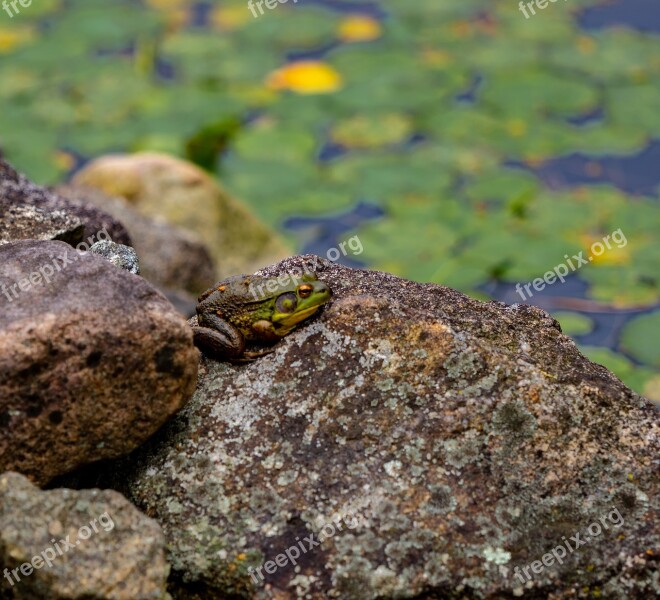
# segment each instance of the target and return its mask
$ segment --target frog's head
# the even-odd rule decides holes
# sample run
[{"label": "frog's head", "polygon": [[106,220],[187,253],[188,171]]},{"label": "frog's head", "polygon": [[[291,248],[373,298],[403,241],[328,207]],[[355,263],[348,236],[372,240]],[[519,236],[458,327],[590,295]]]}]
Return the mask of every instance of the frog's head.
[{"label": "frog's head", "polygon": [[289,333],[296,325],[313,314],[331,298],[331,290],[326,283],[318,280],[316,274],[306,274],[301,277],[284,274],[279,277],[258,277],[241,275],[228,278],[200,296],[197,307],[198,323],[205,327],[217,327],[217,319],[224,320],[240,330],[247,340],[266,342],[273,342]]},{"label": "frog's head", "polygon": [[270,300],[270,305],[271,314],[269,319],[273,324],[278,335],[285,335],[299,323],[312,315],[324,304],[328,302],[332,294],[330,288],[325,282],[318,280],[316,274],[304,274],[301,279],[294,278],[287,284],[279,287]]}]

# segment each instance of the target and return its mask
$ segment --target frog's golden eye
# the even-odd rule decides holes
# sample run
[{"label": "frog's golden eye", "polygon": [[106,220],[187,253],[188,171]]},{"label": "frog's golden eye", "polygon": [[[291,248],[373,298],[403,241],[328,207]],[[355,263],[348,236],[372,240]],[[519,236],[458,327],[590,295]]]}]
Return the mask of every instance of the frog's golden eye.
[{"label": "frog's golden eye", "polygon": [[307,298],[312,295],[313,290],[313,286],[308,284],[304,284],[298,287],[298,294],[300,298]]},{"label": "frog's golden eye", "polygon": [[297,306],[297,299],[295,293],[286,293],[277,298],[276,305],[276,309],[278,313],[293,313]]}]

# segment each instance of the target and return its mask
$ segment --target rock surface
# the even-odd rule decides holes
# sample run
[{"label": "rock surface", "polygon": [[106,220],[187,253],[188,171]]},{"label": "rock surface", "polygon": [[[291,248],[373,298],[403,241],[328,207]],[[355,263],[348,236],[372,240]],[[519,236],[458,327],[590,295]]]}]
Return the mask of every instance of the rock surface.
[{"label": "rock surface", "polygon": [[[202,359],[197,392],[182,412],[124,463],[117,479],[137,505],[160,523],[166,536],[179,599],[253,598],[517,598],[649,598],[659,591],[653,552],[657,539],[657,415],[650,403],[630,390],[603,367],[589,362],[549,315],[533,307],[479,302],[442,286],[409,282],[384,273],[353,270],[318,259],[317,272],[332,288],[336,299],[320,316],[283,339],[273,353],[243,367]],[[527,580],[516,577],[515,567],[526,567],[575,534],[581,534],[604,517],[609,527],[575,552]],[[284,553],[318,532],[329,537],[321,545],[301,552],[295,567]],[[295,257],[259,273],[271,275],[300,270],[303,259],[312,269],[313,257]],[[360,516],[359,526],[329,533],[347,511]]]},{"label": "rock surface", "polygon": [[35,206],[16,206],[12,204],[4,197],[0,195],[0,245],[14,241],[29,239],[44,240],[61,240],[74,247],[81,242],[83,238],[84,227],[81,221],[77,218],[64,211],[60,210],[49,212]]},{"label": "rock surface", "polygon": [[138,256],[133,248],[109,241],[100,241],[92,245],[89,252],[103,257],[117,267],[136,275],[140,275],[140,269]]},{"label": "rock surface", "polygon": [[143,214],[153,217],[163,217],[171,224],[180,226],[196,234],[211,252],[218,269],[217,279],[232,275],[251,272],[262,265],[278,260],[290,254],[289,250],[281,239],[261,222],[244,206],[233,198],[211,177],[193,164],[165,155],[149,153],[140,153],[133,155],[111,155],[97,159],[80,171],[71,182],[75,185],[96,188],[111,196],[123,196]]},{"label": "rock surface", "polygon": [[157,523],[141,513],[117,492],[96,490],[77,491],[65,489],[41,491],[20,474],[8,472],[0,476],[0,571],[5,573],[0,580],[0,598],[19,600],[164,600],[169,597],[165,591],[169,567],[165,560],[164,537]]},{"label": "rock surface", "polygon": [[188,326],[171,305],[143,279],[117,268],[104,259],[88,252],[80,252],[61,242],[22,241],[0,246],[0,431],[0,471],[17,470],[41,484],[86,462],[127,454],[156,431],[193,394],[199,358]]},{"label": "rock surface", "polygon": [[[3,206],[26,207],[35,207],[39,213],[52,216],[46,218],[52,219],[54,215],[66,215],[68,219],[77,219],[85,228],[82,232],[78,231],[71,240],[67,237],[56,236],[52,239],[61,239],[72,245],[76,245],[84,239],[89,245],[104,238],[99,236],[99,232],[106,232],[115,242],[131,246],[130,236],[122,224],[105,212],[93,206],[82,206],[74,203],[40,186],[36,185],[20,174],[7,162],[0,157],[0,213]],[[41,226],[35,221],[32,239],[46,239]],[[27,238],[22,234],[9,237],[13,240]],[[26,236],[30,231],[25,231]]]},{"label": "rock surface", "polygon": [[142,274],[144,278],[165,290],[183,290],[197,296],[215,282],[216,274],[213,261],[205,245],[199,242],[196,237],[183,228],[171,225],[158,218],[146,216],[142,214],[121,197],[110,197],[96,189],[68,185],[56,188],[59,193],[75,202],[94,205],[106,211],[126,225],[136,251],[140,259]]}]

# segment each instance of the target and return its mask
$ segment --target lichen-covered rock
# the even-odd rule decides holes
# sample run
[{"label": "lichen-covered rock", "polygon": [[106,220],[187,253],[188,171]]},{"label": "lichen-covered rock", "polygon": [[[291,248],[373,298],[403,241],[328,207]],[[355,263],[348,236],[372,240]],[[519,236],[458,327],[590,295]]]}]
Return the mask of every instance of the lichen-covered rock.
[{"label": "lichen-covered rock", "polygon": [[[2,219],[2,207],[12,206],[17,207],[33,207],[38,210],[34,214],[36,218],[33,224],[34,233],[30,236],[24,214],[20,235],[16,231],[9,240],[28,239],[56,239],[64,241],[74,246],[84,240],[88,246],[101,239],[98,232],[104,232],[104,236],[109,235],[113,241],[127,245],[132,245],[128,233],[121,223],[105,212],[93,206],[83,206],[72,202],[44,188],[33,183],[19,173],[4,159],[0,158],[0,219]],[[72,227],[72,222],[64,228],[69,232],[65,235],[56,235],[51,238],[44,234],[44,226],[40,222],[50,214],[59,219],[65,214],[69,220],[78,219],[77,229]],[[83,229],[78,229],[82,223]]]},{"label": "lichen-covered rock", "polygon": [[77,218],[62,210],[49,211],[33,206],[12,205],[5,197],[0,196],[0,245],[14,241],[29,239],[44,240],[59,240],[74,246],[82,242],[84,229],[82,222]]},{"label": "lichen-covered rock", "polygon": [[139,153],[132,155],[110,155],[96,159],[76,174],[72,182],[75,186],[87,186],[98,189],[111,196],[123,196],[144,215],[165,218],[169,223],[180,226],[198,235],[212,254],[218,269],[217,279],[231,275],[250,272],[262,265],[281,259],[290,253],[282,239],[262,223],[243,205],[232,197],[209,175],[193,164],[170,156],[152,153]]},{"label": "lichen-covered rock", "polygon": [[165,558],[163,533],[157,523],[141,513],[120,494],[110,490],[87,490],[77,491],[66,489],[42,491],[20,474],[9,472],[0,476],[0,598],[19,600],[167,600],[166,584],[169,568]]},{"label": "lichen-covered rock", "polygon": [[19,471],[41,484],[84,463],[128,453],[150,436],[190,398],[195,386],[198,358],[189,326],[173,307],[142,278],[123,271],[95,254],[75,250],[62,242],[23,241],[0,245],[0,470]]},{"label": "lichen-covered rock", "polygon": [[110,197],[96,189],[68,185],[56,188],[59,193],[75,202],[94,205],[106,211],[126,225],[136,251],[140,259],[142,277],[164,290],[181,290],[193,294],[195,298],[217,280],[213,261],[205,245],[198,241],[195,235],[180,227],[170,225],[161,218],[151,217],[142,214],[121,197]]},{"label": "lichen-covered rock", "polygon": [[[650,403],[627,388],[611,373],[582,356],[554,319],[535,307],[478,302],[443,286],[414,283],[383,273],[348,269],[319,259],[315,271],[333,288],[335,300],[320,316],[283,339],[273,353],[243,367],[203,359],[194,400],[120,469],[118,478],[136,504],[160,522],[166,535],[179,599],[216,599],[232,594],[247,598],[513,598],[649,598],[659,591],[653,551],[657,546],[657,439],[653,437],[658,416]],[[538,572],[528,570],[560,544],[600,522],[604,530],[590,542]],[[314,267],[312,257],[295,257],[259,273],[268,276]],[[357,526],[337,528],[348,513],[358,517]],[[307,541],[311,534],[328,536],[320,546]],[[294,564],[285,553],[303,543]]]},{"label": "lichen-covered rock", "polygon": [[137,254],[133,248],[109,241],[101,241],[94,244],[90,247],[89,252],[103,257],[117,267],[139,276],[140,272],[139,260]]}]

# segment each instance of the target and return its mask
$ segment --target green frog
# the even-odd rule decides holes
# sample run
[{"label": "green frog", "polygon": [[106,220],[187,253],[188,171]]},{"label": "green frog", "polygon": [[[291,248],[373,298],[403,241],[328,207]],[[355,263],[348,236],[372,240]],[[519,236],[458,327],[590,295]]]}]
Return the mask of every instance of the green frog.
[{"label": "green frog", "polygon": [[316,274],[305,274],[301,278],[286,274],[276,278],[266,278],[242,275],[231,277],[219,283],[199,296],[197,308],[198,326],[193,327],[194,342],[205,354],[214,358],[240,362],[247,361],[271,352],[246,352],[246,342],[253,342],[268,345],[276,342],[295,328],[298,324],[312,315],[331,298],[332,292],[328,285],[318,279]]}]

